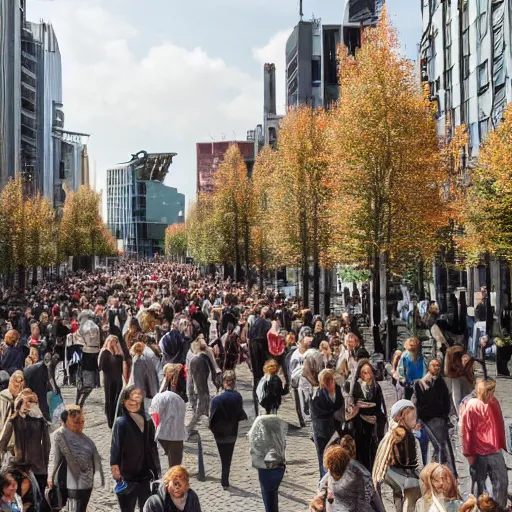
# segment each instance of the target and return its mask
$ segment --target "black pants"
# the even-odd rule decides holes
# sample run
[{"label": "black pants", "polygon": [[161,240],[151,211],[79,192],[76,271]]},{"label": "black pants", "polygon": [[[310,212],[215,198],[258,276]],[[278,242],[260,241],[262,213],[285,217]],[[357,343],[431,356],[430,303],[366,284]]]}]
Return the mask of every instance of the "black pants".
[{"label": "black pants", "polygon": [[41,495],[41,499],[40,512],[50,512],[50,508],[45,498],[45,489],[47,485],[47,479],[48,479],[46,474],[42,474],[44,475],[34,475],[39,487]]},{"label": "black pants", "polygon": [[133,489],[126,495],[121,494],[117,496],[121,512],[134,512],[138,501],[139,511],[142,512],[144,505],[151,494],[150,482],[148,480],[140,482],[128,482],[129,486],[133,486]]},{"label": "black pants", "polygon": [[221,461],[221,468],[222,466],[221,475],[221,485],[224,487],[229,487],[229,480],[230,468],[234,451],[235,443],[224,443],[216,441]]},{"label": "black pants", "polygon": [[68,490],[68,501],[74,500],[75,507],[73,510],[76,512],[86,512],[87,508],[92,492],[92,487],[91,489],[79,490]]}]

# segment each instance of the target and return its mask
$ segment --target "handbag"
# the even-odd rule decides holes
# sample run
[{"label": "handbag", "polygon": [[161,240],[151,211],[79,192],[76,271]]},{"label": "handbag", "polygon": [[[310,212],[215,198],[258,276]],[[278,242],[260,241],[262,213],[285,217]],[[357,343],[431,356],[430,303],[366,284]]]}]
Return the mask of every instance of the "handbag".
[{"label": "handbag", "polygon": [[412,474],[405,471],[401,471],[396,468],[389,468],[388,471],[387,476],[395,482],[400,486],[402,490],[405,490],[413,488],[417,488],[420,486],[418,477]]}]

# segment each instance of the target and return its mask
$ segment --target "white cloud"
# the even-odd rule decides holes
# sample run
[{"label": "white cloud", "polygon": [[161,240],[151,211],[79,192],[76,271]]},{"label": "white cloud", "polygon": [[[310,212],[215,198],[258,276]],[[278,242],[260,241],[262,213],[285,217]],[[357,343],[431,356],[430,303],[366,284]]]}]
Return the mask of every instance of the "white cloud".
[{"label": "white cloud", "polygon": [[276,66],[276,84],[277,110],[280,115],[285,113],[286,98],[285,69],[286,63],[285,53],[286,43],[293,29],[287,29],[279,32],[273,36],[265,46],[253,48],[252,53],[255,59],[262,64],[269,63],[274,63]]},{"label": "white cloud", "polygon": [[195,196],[196,142],[210,140],[210,134],[219,141],[224,133],[229,140],[234,132],[239,139],[244,139],[247,130],[252,128],[260,121],[262,108],[262,86],[260,80],[218,58],[214,58],[201,48],[185,49],[168,40],[141,53],[138,31],[123,19],[122,14],[114,15],[106,10],[107,4],[97,1],[86,3],[70,0],[66,2],[34,2],[29,6],[29,20],[43,17],[54,25],[62,55],[64,102],[67,129],[91,133],[89,151],[92,169],[97,164],[96,189],[105,188],[106,169],[117,162],[129,160],[131,154],[142,149],[150,151],[173,151],[179,153],[170,169],[166,182],[185,193],[187,202]]}]

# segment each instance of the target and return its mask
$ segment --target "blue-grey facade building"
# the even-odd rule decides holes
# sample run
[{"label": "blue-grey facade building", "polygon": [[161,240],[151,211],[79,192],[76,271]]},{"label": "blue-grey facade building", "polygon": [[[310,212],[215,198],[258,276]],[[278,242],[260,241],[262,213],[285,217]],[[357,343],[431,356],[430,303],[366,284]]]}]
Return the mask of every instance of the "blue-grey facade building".
[{"label": "blue-grey facade building", "polygon": [[20,124],[21,94],[21,42],[22,12],[19,0],[0,0],[0,188],[4,187],[10,177],[14,177],[16,171],[19,167],[19,162],[21,146],[21,128]]},{"label": "blue-grey facade building", "polygon": [[[62,72],[61,57],[55,32],[50,22],[33,23],[26,20],[26,0],[0,0],[0,190],[7,183],[8,179],[20,174],[23,179],[25,191],[29,194],[39,193],[50,199],[55,208],[61,207],[65,198],[65,190],[76,190],[80,184],[88,184],[88,163],[84,166],[84,158],[88,157],[82,133],[77,141],[73,133],[64,131],[64,115],[62,101]],[[69,152],[79,152],[79,157],[69,158]]]},{"label": "blue-grey facade building", "polygon": [[142,151],[133,155],[130,161],[107,170],[107,225],[118,242],[118,247],[125,255],[135,257],[150,257],[164,253],[165,229],[172,224],[184,222],[185,204],[185,196],[172,187],[166,186],[163,182],[176,153],[149,153]]}]

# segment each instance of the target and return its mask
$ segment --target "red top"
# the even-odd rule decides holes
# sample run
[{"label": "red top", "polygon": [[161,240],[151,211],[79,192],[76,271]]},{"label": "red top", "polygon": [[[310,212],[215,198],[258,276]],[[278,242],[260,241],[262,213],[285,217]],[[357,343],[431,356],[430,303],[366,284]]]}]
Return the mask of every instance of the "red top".
[{"label": "red top", "polygon": [[72,333],[75,333],[78,329],[78,323],[76,319],[73,319],[71,322],[71,329]]},{"label": "red top", "polygon": [[472,398],[467,403],[460,421],[463,453],[466,457],[478,455],[487,455],[499,452],[501,449],[506,450],[506,444],[504,422],[501,409],[498,401],[495,397],[487,404],[476,398]]}]

